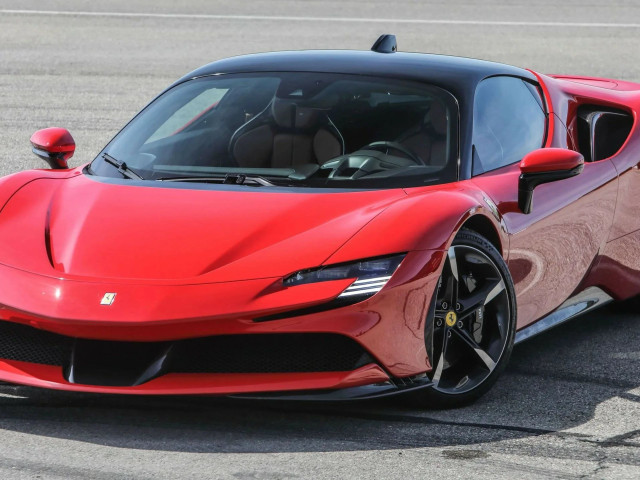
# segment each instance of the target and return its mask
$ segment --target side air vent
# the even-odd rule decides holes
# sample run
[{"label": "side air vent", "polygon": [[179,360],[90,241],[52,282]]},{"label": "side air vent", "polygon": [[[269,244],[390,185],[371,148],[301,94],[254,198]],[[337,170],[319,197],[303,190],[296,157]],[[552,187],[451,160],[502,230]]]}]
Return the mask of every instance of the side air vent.
[{"label": "side air vent", "polygon": [[578,109],[577,117],[578,127],[578,140],[579,150],[587,162],[599,161],[615,155],[626,141],[631,131],[633,124],[633,117],[628,113],[622,110],[599,106],[589,105],[581,105]]}]

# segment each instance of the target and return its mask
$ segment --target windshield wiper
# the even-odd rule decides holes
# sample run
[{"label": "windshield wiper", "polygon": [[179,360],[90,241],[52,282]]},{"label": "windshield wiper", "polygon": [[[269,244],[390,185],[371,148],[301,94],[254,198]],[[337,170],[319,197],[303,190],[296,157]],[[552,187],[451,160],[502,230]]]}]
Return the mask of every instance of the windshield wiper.
[{"label": "windshield wiper", "polygon": [[[175,165],[163,165],[157,164],[152,167],[156,171],[167,173],[171,173],[175,172],[176,175],[159,178],[159,180],[168,180],[179,177],[182,178],[211,178],[209,179],[221,178],[236,179],[242,176],[248,179],[261,178],[282,178],[295,181],[307,179],[317,172],[320,168],[318,164],[309,164],[299,165],[294,168],[253,168],[231,167],[197,166]],[[226,183],[243,183],[236,180]]]},{"label": "windshield wiper", "polygon": [[260,176],[250,175],[238,173],[227,173],[227,174],[195,176],[176,176],[159,178],[158,181],[179,182],[211,182],[224,184],[239,185],[266,186],[275,186],[275,184]]},{"label": "windshield wiper", "polygon": [[106,153],[102,153],[102,158],[108,163],[116,167],[117,167],[119,173],[121,173],[125,178],[140,180],[144,180],[144,178],[128,167],[126,163],[115,158]]}]

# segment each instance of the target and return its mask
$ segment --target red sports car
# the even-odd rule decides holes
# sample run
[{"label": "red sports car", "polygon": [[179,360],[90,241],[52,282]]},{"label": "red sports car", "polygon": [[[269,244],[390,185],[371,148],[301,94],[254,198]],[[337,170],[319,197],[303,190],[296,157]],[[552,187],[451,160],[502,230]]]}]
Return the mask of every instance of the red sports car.
[{"label": "red sports car", "polygon": [[623,299],[640,293],[640,136],[637,125],[640,85],[624,81],[542,74],[496,63],[456,57],[396,52],[394,36],[382,36],[371,51],[303,51],[250,55],[216,61],[181,78],[141,111],[90,164],[70,169],[66,164],[76,147],[70,133],[57,127],[33,134],[33,150],[53,168],[19,173],[0,179],[0,380],[52,389],[123,394],[194,394],[311,399],[350,399],[406,393],[425,405],[456,406],[472,401],[489,389],[507,363],[514,344],[611,299]]}]

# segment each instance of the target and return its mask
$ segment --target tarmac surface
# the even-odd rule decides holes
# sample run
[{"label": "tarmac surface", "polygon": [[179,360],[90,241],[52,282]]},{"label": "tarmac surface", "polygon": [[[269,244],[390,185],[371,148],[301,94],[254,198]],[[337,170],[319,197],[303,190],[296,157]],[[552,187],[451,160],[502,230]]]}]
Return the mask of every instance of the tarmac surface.
[{"label": "tarmac surface", "polygon": [[[392,401],[327,405],[273,404],[204,398],[144,398],[73,394],[0,384],[0,479],[46,478],[218,478],[241,479],[330,478],[640,478],[640,300],[602,308],[517,346],[507,371],[489,393],[473,406],[449,411],[420,411]],[[490,1],[387,2],[378,0],[300,1],[168,1],[1,0],[0,13],[0,175],[45,165],[30,152],[29,137],[36,130],[50,126],[66,126],[78,142],[73,166],[90,161],[126,121],[168,84],[196,67],[222,57],[260,51],[313,48],[368,49],[380,33],[396,33],[400,50],[451,54],[495,60],[544,72],[599,76],[640,81],[640,3],[632,1]]]}]

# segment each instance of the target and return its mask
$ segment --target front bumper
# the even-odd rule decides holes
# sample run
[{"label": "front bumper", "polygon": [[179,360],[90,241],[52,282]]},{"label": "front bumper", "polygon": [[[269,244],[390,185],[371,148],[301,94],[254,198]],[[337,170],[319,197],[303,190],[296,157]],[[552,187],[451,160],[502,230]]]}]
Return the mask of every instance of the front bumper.
[{"label": "front bumper", "polygon": [[343,389],[376,383],[383,383],[389,381],[388,375],[377,365],[368,365],[351,372],[321,372],[299,373],[257,374],[165,374],[140,385],[130,386],[111,386],[78,384],[70,382],[64,378],[61,367],[6,360],[0,360],[0,378],[6,382],[58,390],[114,394],[147,395],[225,395],[263,392],[280,392],[306,390],[326,390]]},{"label": "front bumper", "polygon": [[[406,389],[402,378],[415,378],[430,370],[423,337],[428,306],[437,281],[442,252],[413,252],[381,292],[364,302],[332,310],[259,322],[253,319],[276,313],[292,311],[329,301],[346,288],[345,282],[329,282],[286,289],[279,287],[276,278],[217,284],[173,285],[152,282],[119,284],[42,276],[0,265],[0,337],[4,326],[14,325],[63,340],[59,358],[55,361],[9,354],[0,340],[0,380],[39,387],[85,392],[152,395],[183,394],[229,395],[287,393],[307,391],[315,398],[329,398],[342,388],[343,396],[352,397],[385,395]],[[215,363],[203,368],[184,367],[186,357],[197,351],[214,357],[227,343],[214,343],[222,338],[241,339],[236,348],[251,353],[251,347],[243,344],[244,340],[261,337],[273,339],[286,335],[313,339],[300,350],[308,352],[322,344],[321,339],[333,336],[357,347],[362,354],[358,361],[338,363],[322,360],[318,364],[304,359],[290,367],[261,368],[259,359],[246,368],[241,367],[243,356],[226,356],[226,368]],[[146,351],[151,344],[156,345],[140,359],[125,345],[142,345]],[[278,352],[284,344],[277,341],[269,347],[262,347],[263,358],[274,360],[268,351]],[[118,292],[112,306],[99,305],[105,292]],[[91,373],[108,370],[113,363],[126,378]],[[341,347],[327,343],[324,351],[329,360],[338,355]],[[28,338],[24,342],[27,349],[35,343]],[[421,380],[412,387],[424,386],[427,380]],[[351,389],[364,386],[372,387],[356,392]],[[129,367],[127,358],[134,358]]]}]

